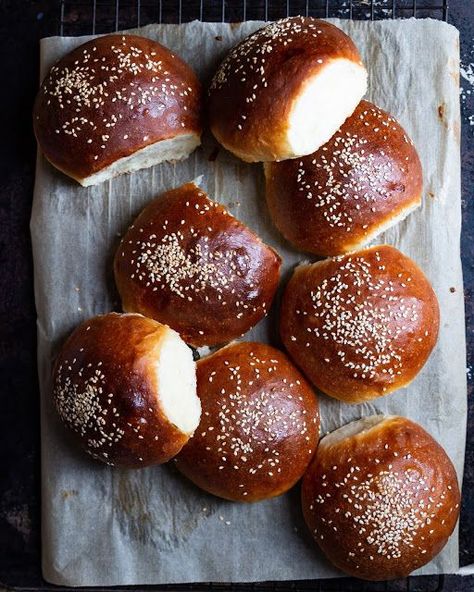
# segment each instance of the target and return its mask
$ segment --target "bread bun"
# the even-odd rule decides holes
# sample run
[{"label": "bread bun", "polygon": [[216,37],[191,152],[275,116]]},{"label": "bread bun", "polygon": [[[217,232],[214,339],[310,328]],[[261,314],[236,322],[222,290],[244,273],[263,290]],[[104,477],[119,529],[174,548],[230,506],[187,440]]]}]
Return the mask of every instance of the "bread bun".
[{"label": "bread bun", "polygon": [[178,453],[199,424],[201,407],[196,392],[195,365],[191,351],[175,331],[141,315],[111,313],[90,319],[79,326],[64,344],[55,363],[53,381],[53,398],[62,423],[71,431],[84,449],[95,458],[108,464],[126,467],[142,467],[167,461]]},{"label": "bread bun", "polygon": [[413,144],[397,121],[383,110],[366,101],[362,101],[328,143],[312,154],[301,158],[265,165],[267,203],[273,221],[284,237],[298,249],[324,256],[333,256],[359,248],[390,227],[404,218],[421,203],[422,181],[421,163]]},{"label": "bread bun", "polygon": [[186,157],[200,144],[201,124],[201,94],[200,83],[190,67],[165,47],[149,39],[132,35],[106,35],[89,41],[73,50],[53,66],[41,86],[34,107],[34,129],[40,147],[46,158],[56,167],[85,186],[97,184],[120,174],[152,166],[166,160],[178,160]]},{"label": "bread bun", "polygon": [[125,235],[115,257],[115,278],[125,311],[138,312],[167,324],[180,333],[183,339],[195,347],[225,343],[243,334],[265,316],[274,296],[279,279],[280,257],[249,229],[227,212],[224,207],[212,201],[192,182],[166,193],[146,206]]},{"label": "bread bun", "polygon": [[350,575],[369,580],[383,580],[406,577],[414,570],[429,562],[444,547],[456,524],[459,512],[460,494],[455,469],[443,448],[419,425],[403,417],[378,415],[365,418],[342,427],[321,440],[313,462],[304,477],[302,487],[302,503],[305,520],[315,540],[328,559],[337,567]]},{"label": "bread bun", "polygon": [[282,494],[293,486],[302,476],[316,448],[319,434],[318,401],[310,386],[283,353],[265,344],[244,342],[232,344],[197,362],[197,386],[203,409],[200,425],[195,434],[176,459],[178,469],[201,488],[217,496],[234,501],[253,502]]},{"label": "bread bun", "polygon": [[290,355],[316,387],[331,396],[348,403],[357,403],[375,398],[405,386],[417,375],[429,356],[437,340],[439,321],[439,309],[437,300],[430,283],[415,263],[395,248],[387,245],[379,245],[333,259],[329,259],[310,265],[301,265],[295,271],[286,288],[281,307],[281,337]]},{"label": "bread bun", "polygon": [[283,19],[267,25],[254,33],[232,49],[218,69],[210,85],[208,107],[210,127],[217,140],[227,149],[243,160],[248,162],[284,160],[312,153],[329,140],[356,107],[367,89],[367,73],[357,49],[351,39],[342,31],[330,23],[312,18],[296,16]]}]

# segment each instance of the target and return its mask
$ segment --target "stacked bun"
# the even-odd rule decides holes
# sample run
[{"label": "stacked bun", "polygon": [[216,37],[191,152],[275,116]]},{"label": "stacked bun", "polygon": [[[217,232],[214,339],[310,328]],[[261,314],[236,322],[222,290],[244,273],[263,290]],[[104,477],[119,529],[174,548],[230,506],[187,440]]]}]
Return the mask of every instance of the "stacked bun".
[{"label": "stacked bun", "polygon": [[[227,500],[252,503],[285,493],[303,476],[302,504],[305,520],[321,550],[341,571],[371,580],[403,577],[432,559],[443,548],[457,521],[460,495],[455,470],[444,450],[417,424],[398,416],[370,416],[339,428],[319,441],[319,404],[311,385],[344,403],[364,403],[408,385],[423,367],[436,343],[440,320],[437,298],[427,278],[413,261],[389,245],[360,248],[421,204],[422,174],[420,159],[406,132],[391,115],[363,99],[368,75],[353,41],[333,24],[306,17],[289,17],[261,28],[232,49],[217,70],[210,85],[207,105],[211,130],[221,145],[246,162],[265,162],[266,198],[273,224],[297,250],[331,258],[298,266],[285,288],[279,313],[281,339],[290,357],[267,344],[252,342],[230,343],[245,334],[268,313],[278,287],[281,260],[278,253],[192,182],[162,193],[145,207],[124,235],[114,258],[115,278],[124,314],[111,313],[88,320],[75,330],[60,350],[53,371],[53,399],[61,421],[90,456],[114,466],[141,467],[174,459],[178,470],[201,489]],[[35,104],[35,133],[44,155],[56,167],[86,186],[166,160],[184,158],[201,142],[201,87],[192,70],[169,50],[148,39],[127,35],[108,35],[83,44],[54,65],[42,85]],[[195,364],[190,346],[216,348]]]}]

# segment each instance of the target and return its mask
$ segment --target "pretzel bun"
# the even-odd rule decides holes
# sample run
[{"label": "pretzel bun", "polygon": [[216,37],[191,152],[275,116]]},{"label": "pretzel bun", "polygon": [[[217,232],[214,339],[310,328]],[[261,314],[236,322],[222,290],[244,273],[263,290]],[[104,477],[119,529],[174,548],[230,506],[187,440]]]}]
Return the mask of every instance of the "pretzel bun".
[{"label": "pretzel bun", "polygon": [[284,237],[298,249],[325,256],[332,256],[357,249],[404,218],[421,203],[422,181],[421,163],[413,144],[397,121],[386,112],[369,102],[363,100],[330,141],[312,154],[301,158],[265,165],[267,203],[273,221]]},{"label": "pretzel bun", "polygon": [[249,229],[236,219],[222,206],[210,200],[202,190],[192,182],[166,193],[146,206],[125,235],[115,257],[115,278],[125,311],[138,312],[167,324],[180,333],[184,340],[195,347],[225,343],[243,334],[265,316],[271,303],[277,287],[281,260],[277,254]]},{"label": "pretzel bun", "polygon": [[166,160],[178,160],[186,157],[200,144],[201,124],[201,90],[199,81],[190,67],[161,44],[142,37],[131,35],[106,35],[87,42],[73,50],[53,66],[41,85],[34,107],[34,130],[41,150],[49,162],[84,186],[97,184],[120,174],[152,166]]},{"label": "pretzel bun", "polygon": [[195,365],[191,351],[175,331],[141,315],[111,313],[93,318],[80,325],[64,344],[57,358],[53,373],[53,398],[62,423],[72,432],[79,443],[91,456],[108,464],[126,467],[142,467],[166,462],[180,451],[199,424],[201,408],[196,392]]},{"label": "pretzel bun", "polygon": [[330,23],[312,18],[298,16],[283,19],[267,25],[251,35],[231,50],[218,69],[210,85],[208,105],[210,127],[217,140],[227,149],[243,160],[248,162],[284,160],[312,153],[329,140],[359,103],[367,88],[367,73],[357,49],[351,39],[342,31]]},{"label": "pretzel bun", "polygon": [[304,477],[302,487],[302,503],[305,520],[315,540],[328,559],[337,567],[350,575],[369,580],[383,580],[406,577],[414,570],[427,563],[441,551],[453,531],[459,515],[460,493],[455,470],[445,451],[421,426],[403,417],[378,415],[365,418],[343,426],[321,440],[313,462]]},{"label": "pretzel bun", "polygon": [[316,448],[319,434],[319,422],[318,401],[310,386],[282,352],[262,343],[243,342],[232,344],[197,362],[197,387],[203,410],[199,427],[193,437],[175,460],[178,469],[199,487],[215,495],[232,501],[253,502],[283,494],[298,481],[306,469]]},{"label": "pretzel bun", "polygon": [[379,397],[409,384],[425,364],[437,340],[439,321],[439,309],[436,296],[427,278],[413,261],[391,246],[379,245],[336,258],[298,267],[289,282],[284,295],[281,308],[281,337],[290,355],[315,386],[327,394],[348,403],[358,403]]}]

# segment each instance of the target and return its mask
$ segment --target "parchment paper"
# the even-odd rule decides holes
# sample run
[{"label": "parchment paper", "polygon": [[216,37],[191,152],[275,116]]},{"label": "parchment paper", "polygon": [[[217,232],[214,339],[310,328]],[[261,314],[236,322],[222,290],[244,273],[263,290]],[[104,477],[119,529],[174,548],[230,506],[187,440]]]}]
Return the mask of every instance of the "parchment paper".
[{"label": "parchment paper", "polygon": [[[57,584],[82,586],[210,581],[244,581],[318,578],[341,575],[318,554],[302,522],[298,488],[283,497],[251,505],[232,504],[204,494],[167,466],[134,471],[112,469],[93,462],[72,445],[55,418],[50,401],[50,363],[62,340],[82,319],[120,307],[113,284],[111,261],[121,234],[145,204],[162,191],[203,175],[202,186],[280,252],[284,259],[284,277],[304,256],[292,250],[271,226],[264,203],[262,166],[242,163],[221,149],[215,161],[211,156],[217,144],[207,134],[202,147],[183,163],[161,165],[90,188],[81,188],[38,158],[32,222],[38,326],[38,355],[42,402],[42,509],[43,569],[46,580]],[[364,22],[334,21],[352,37],[362,52],[369,71],[369,98],[395,115],[413,138],[422,158],[425,182],[423,206],[378,241],[391,243],[416,260],[431,280],[440,301],[442,318],[439,342],[426,367],[409,387],[372,403],[351,407],[321,396],[324,432],[367,413],[401,413],[421,423],[447,450],[462,478],[466,413],[466,381],[463,292],[459,247],[461,214],[460,201],[458,31],[451,26],[435,20],[402,21]],[[228,49],[263,23],[251,22],[239,25],[192,23],[184,25],[159,25],[142,28],[140,34],[159,40],[189,62],[205,82]],[[42,40],[41,70],[43,76],[54,61],[88,38],[55,38]],[[456,533],[441,554],[419,573],[455,572],[458,567],[458,546]],[[269,317],[247,335],[247,339],[278,341],[275,328],[277,303]]]}]

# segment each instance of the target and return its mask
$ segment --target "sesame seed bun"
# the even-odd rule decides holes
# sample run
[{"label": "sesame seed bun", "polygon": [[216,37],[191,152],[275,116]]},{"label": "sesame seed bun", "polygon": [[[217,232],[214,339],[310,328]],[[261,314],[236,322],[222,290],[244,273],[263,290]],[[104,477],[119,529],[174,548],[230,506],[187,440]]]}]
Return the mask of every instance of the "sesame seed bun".
[{"label": "sesame seed bun", "polygon": [[111,313],[92,318],[79,326],[64,344],[56,360],[53,373],[53,397],[60,419],[83,448],[93,457],[108,464],[126,467],[141,467],[165,462],[177,454],[198,426],[201,408],[196,392],[195,367],[192,352],[172,329],[140,315]]},{"label": "sesame seed bun", "polygon": [[197,387],[203,410],[199,427],[195,434],[176,459],[178,469],[201,488],[217,496],[233,501],[252,502],[280,495],[292,487],[301,477],[308,465],[316,448],[319,435],[319,416],[317,399],[308,383],[283,353],[265,344],[244,342],[232,344],[197,362]]},{"label": "sesame seed bun", "polygon": [[222,206],[210,200],[202,190],[192,182],[167,192],[146,206],[125,235],[115,256],[115,278],[125,312],[138,312],[167,324],[180,333],[184,340],[195,347],[226,343],[246,332],[267,314],[277,287],[281,260],[278,255],[247,227],[236,219]]},{"label": "sesame seed bun", "polygon": [[210,86],[208,105],[210,127],[217,140],[227,149],[243,160],[248,162],[282,160],[312,153],[330,139],[348,116],[352,113],[367,89],[367,73],[357,49],[351,39],[342,31],[330,23],[312,18],[298,16],[283,19],[269,24],[252,34],[231,50],[216,72]]},{"label": "sesame seed bun", "polygon": [[312,154],[301,158],[265,165],[266,187],[266,199],[273,222],[288,241],[301,250],[324,256],[333,256],[359,248],[405,217],[421,204],[422,180],[421,164],[415,148],[403,129],[393,117],[373,104],[363,100],[328,143]]},{"label": "sesame seed bun", "polygon": [[358,403],[379,397],[409,384],[425,364],[437,340],[439,324],[439,308],[436,296],[427,278],[413,261],[391,246],[379,245],[332,259],[328,259],[311,265],[300,265],[295,271],[287,286],[282,302],[280,328],[282,340],[290,355],[315,386],[327,394],[348,403]]},{"label": "sesame seed bun", "polygon": [[34,107],[34,127],[37,140],[44,155],[54,166],[85,186],[102,182],[119,174],[154,165],[164,160],[177,160],[185,157],[200,144],[201,124],[201,88],[197,77],[188,65],[162,45],[149,39],[131,35],[107,35],[92,40],[76,48],[53,66],[41,85]]},{"label": "sesame seed bun", "polygon": [[455,469],[443,448],[419,425],[405,418],[396,416],[371,416],[344,426],[322,439],[313,462],[304,477],[302,487],[302,504],[305,520],[320,549],[335,566],[350,575],[369,580],[383,580],[406,577],[414,570],[431,561],[445,545],[455,526],[459,514],[460,494]]}]

